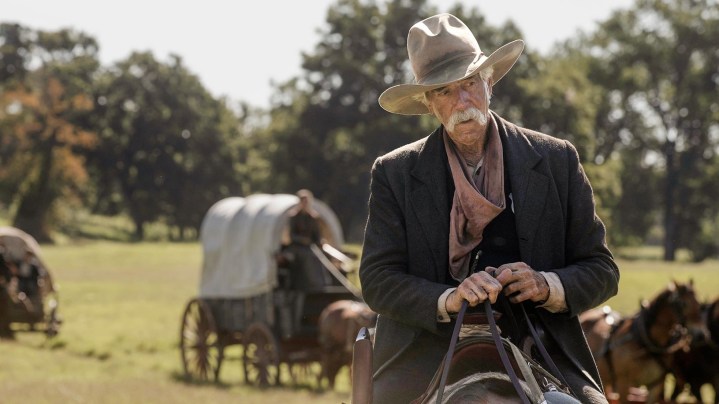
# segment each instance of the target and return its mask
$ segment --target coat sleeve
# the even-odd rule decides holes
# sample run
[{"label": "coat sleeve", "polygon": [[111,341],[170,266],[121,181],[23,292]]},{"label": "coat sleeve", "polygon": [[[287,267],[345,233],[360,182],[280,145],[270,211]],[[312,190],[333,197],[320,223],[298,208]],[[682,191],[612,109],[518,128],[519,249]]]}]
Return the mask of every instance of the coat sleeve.
[{"label": "coat sleeve", "polygon": [[[422,275],[434,271],[432,260],[408,237],[407,222],[414,214],[408,206],[406,190],[408,179],[404,174],[407,170],[386,168],[381,158],[376,161],[372,168],[369,204],[369,214],[366,226],[359,273],[363,296],[366,302],[373,310],[381,315],[410,327],[420,327],[434,333],[438,333],[437,314],[437,302],[440,295],[450,286],[430,281]],[[392,164],[400,164],[395,159]]]},{"label": "coat sleeve", "polygon": [[579,161],[579,157],[576,150],[570,143],[565,141],[566,146],[567,178],[567,194],[565,246],[564,250],[567,267],[555,269],[563,284],[570,317],[574,316],[601,304],[618,292],[619,270],[606,243],[606,231],[604,225],[596,213],[592,187]]}]

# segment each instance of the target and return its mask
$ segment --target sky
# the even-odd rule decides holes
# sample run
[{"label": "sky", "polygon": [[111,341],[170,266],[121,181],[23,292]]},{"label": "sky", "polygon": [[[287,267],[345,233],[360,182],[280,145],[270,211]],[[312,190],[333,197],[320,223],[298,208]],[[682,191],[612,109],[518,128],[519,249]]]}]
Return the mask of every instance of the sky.
[{"label": "sky", "polygon": [[[134,51],[152,51],[158,60],[167,61],[170,54],[180,55],[186,67],[199,77],[204,86],[215,96],[226,96],[232,101],[243,101],[259,107],[268,107],[273,88],[271,83],[281,83],[301,73],[301,52],[312,52],[321,37],[317,30],[326,29],[325,20],[327,8],[338,0],[215,0],[190,1],[184,0],[132,0],[114,1],[92,0],[0,0],[0,22],[15,22],[33,29],[49,30],[72,28],[92,36],[99,42],[101,62],[105,67],[126,58]],[[591,30],[615,9],[631,7],[633,0],[427,0],[442,12],[459,2],[467,8],[476,7],[497,27],[511,18],[519,27],[528,47],[545,53],[557,42],[574,36],[578,29]]]}]

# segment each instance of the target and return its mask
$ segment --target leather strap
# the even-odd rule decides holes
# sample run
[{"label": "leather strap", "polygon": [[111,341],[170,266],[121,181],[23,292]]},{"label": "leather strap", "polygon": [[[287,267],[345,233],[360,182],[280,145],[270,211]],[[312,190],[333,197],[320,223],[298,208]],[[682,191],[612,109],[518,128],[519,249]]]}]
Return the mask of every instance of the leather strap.
[{"label": "leather strap", "polygon": [[[490,302],[485,299],[484,304],[485,312],[496,348],[509,377],[517,393],[523,404],[531,404],[527,395],[522,388],[519,380],[513,368],[503,344],[495,321]],[[436,404],[441,404],[444,391],[450,367],[463,321],[464,316],[468,306],[468,302],[464,300],[458,313],[449,348],[445,360],[440,381],[437,391],[437,397]]]},{"label": "leather strap", "polygon": [[519,381],[502,343],[494,318],[492,315],[492,309],[489,300],[485,300],[484,305],[485,313],[487,314],[493,339],[496,347],[510,379],[518,395],[524,404],[531,404]]},{"label": "leather strap", "polygon": [[[441,404],[441,402],[448,375],[452,357],[453,357],[459,334],[468,305],[467,301],[463,300],[459,311],[457,317],[450,342],[450,346],[446,355],[436,402],[437,404]],[[478,264],[479,258],[482,254],[482,250],[480,248],[474,257],[469,274],[475,273]]]},{"label": "leather strap", "polygon": [[447,379],[452,358],[453,357],[460,330],[463,323],[463,320],[468,304],[467,300],[463,300],[461,307],[458,313],[455,325],[450,342],[450,346],[446,355],[440,382],[437,393],[437,397],[436,404],[441,404],[444,391]]},{"label": "leather strap", "polygon": [[368,328],[362,327],[359,332],[353,347],[353,354],[351,378],[352,378],[352,404],[372,404],[373,397],[372,394],[373,390],[372,373],[373,364],[372,351],[372,343],[370,338]]},{"label": "leather strap", "polygon": [[534,339],[536,345],[547,366],[549,366],[551,371],[566,387],[570,389],[576,398],[576,394],[572,391],[570,386],[548,353],[537,332],[534,326],[530,320],[527,314],[523,304],[520,304],[523,315],[533,339]]}]

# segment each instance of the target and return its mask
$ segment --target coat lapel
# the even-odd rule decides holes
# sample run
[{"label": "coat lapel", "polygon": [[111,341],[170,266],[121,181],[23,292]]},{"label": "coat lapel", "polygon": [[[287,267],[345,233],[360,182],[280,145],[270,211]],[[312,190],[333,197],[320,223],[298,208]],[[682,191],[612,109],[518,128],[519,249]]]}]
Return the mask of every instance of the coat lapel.
[{"label": "coat lapel", "polygon": [[[446,156],[442,139],[442,126],[428,137],[419,153],[415,167],[410,171],[414,180],[411,186],[411,203],[431,251],[435,264],[436,276],[439,282],[445,282],[448,275],[448,252],[450,199],[453,195],[448,195]],[[513,125],[494,114],[505,149],[505,164],[510,177],[512,197],[522,260],[531,265],[531,253],[535,234],[540,224],[549,189],[550,182],[548,177],[536,169],[543,158],[533,148],[526,137]]]},{"label": "coat lapel", "polygon": [[442,126],[428,137],[419,153],[416,164],[411,173],[414,180],[411,185],[411,203],[434,259],[436,276],[439,282],[444,282],[447,276],[449,227],[449,195],[447,195],[447,180],[445,154],[442,138]]},{"label": "coat lapel", "polygon": [[533,243],[545,205],[550,182],[547,176],[536,170],[542,158],[533,148],[524,135],[513,125],[504,120],[495,114],[494,117],[498,124],[500,134],[503,139],[506,169],[510,177],[512,197],[520,248],[520,254],[523,261],[531,265],[531,255]]}]

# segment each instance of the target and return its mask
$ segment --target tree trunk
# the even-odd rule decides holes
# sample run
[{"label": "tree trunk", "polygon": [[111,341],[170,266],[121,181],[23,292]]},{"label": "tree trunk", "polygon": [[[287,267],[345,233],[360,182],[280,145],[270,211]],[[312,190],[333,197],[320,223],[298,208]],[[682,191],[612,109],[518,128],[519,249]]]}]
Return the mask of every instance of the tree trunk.
[{"label": "tree trunk", "polygon": [[17,211],[13,220],[13,225],[33,236],[39,242],[52,242],[48,220],[50,211],[57,197],[50,182],[53,163],[53,153],[56,142],[54,132],[48,141],[42,157],[39,175],[35,182],[31,184],[27,191],[21,198]]},{"label": "tree trunk", "polygon": [[35,192],[30,192],[22,197],[17,211],[13,221],[13,226],[24,231],[32,236],[40,243],[52,242],[49,227],[47,224],[47,214],[53,202]]},{"label": "tree trunk", "polygon": [[664,223],[665,232],[664,247],[664,261],[675,261],[676,246],[676,216],[674,207],[675,201],[676,188],[678,181],[678,171],[676,167],[675,160],[676,151],[675,146],[675,142],[667,140],[665,147],[666,169],[665,200]]},{"label": "tree trunk", "polygon": [[136,241],[143,241],[144,239],[144,220],[135,218],[133,221],[134,221],[135,227],[135,231],[133,236],[133,240]]}]

